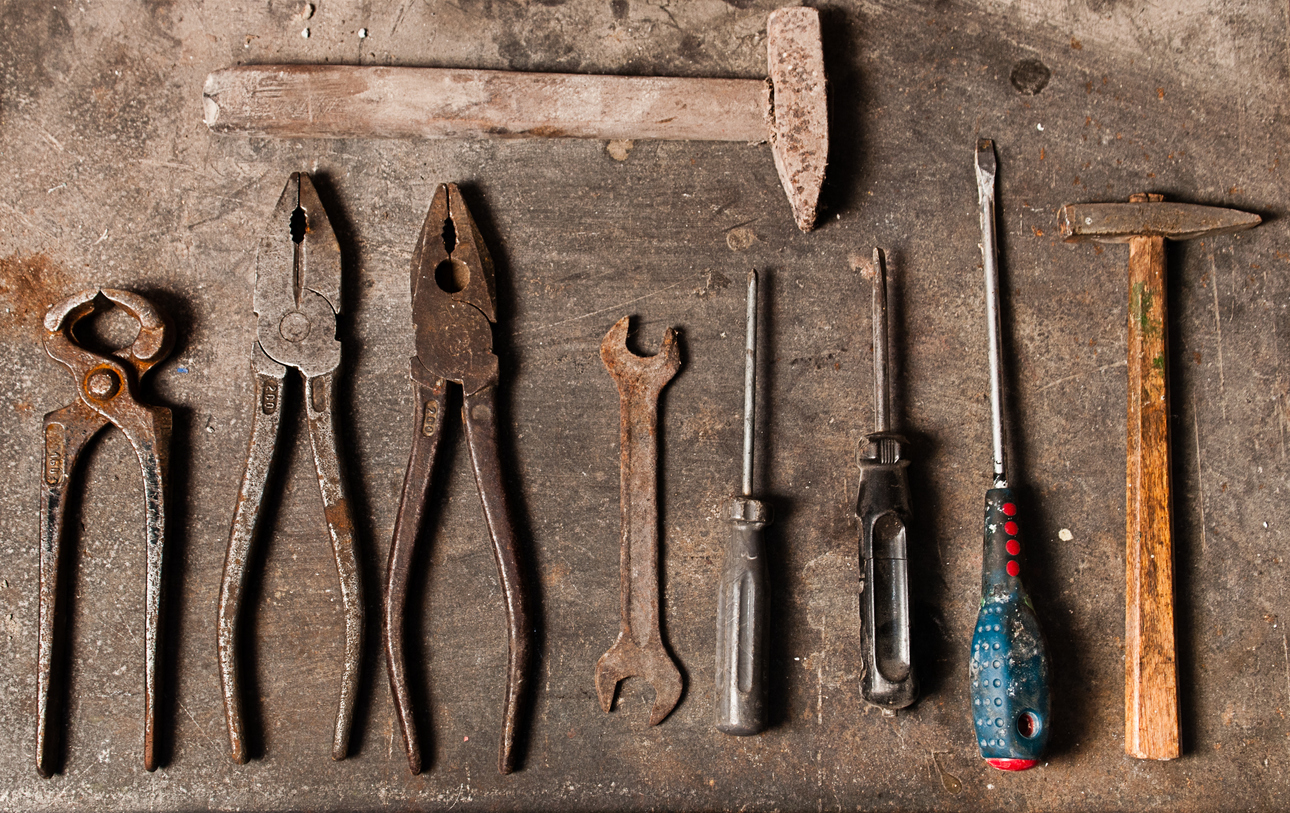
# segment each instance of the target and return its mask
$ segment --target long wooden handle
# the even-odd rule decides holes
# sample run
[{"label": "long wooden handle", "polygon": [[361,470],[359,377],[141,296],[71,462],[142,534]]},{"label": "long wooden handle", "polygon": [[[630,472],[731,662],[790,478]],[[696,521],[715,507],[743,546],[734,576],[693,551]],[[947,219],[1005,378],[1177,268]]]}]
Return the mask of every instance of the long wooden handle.
[{"label": "long wooden handle", "polygon": [[1130,289],[1128,362],[1126,593],[1125,665],[1126,753],[1137,758],[1167,760],[1180,756],[1173,598],[1173,569],[1168,412],[1164,237],[1135,237],[1130,240]]},{"label": "long wooden handle", "polygon": [[580,75],[437,68],[330,65],[250,65],[211,72],[204,87],[205,122],[215,132],[294,138],[544,137],[764,141],[770,132],[766,116],[769,92],[765,80]]}]

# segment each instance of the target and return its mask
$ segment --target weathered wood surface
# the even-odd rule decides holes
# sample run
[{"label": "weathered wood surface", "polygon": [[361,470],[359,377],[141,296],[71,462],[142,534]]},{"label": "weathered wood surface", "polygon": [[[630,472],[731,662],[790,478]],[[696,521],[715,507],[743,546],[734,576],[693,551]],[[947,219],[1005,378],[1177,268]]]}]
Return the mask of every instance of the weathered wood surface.
[{"label": "weathered wood surface", "polygon": [[[765,71],[764,24],[773,2],[368,3],[322,0],[305,20],[299,3],[211,4],[177,1],[69,5],[13,2],[0,6],[0,345],[8,370],[0,385],[0,554],[0,806],[7,810],[194,809],[942,809],[1194,810],[1290,808],[1285,529],[1290,336],[1285,121],[1287,23],[1283,5],[1042,0],[1004,6],[991,0],[828,7],[823,20],[836,136],[817,231],[802,235],[792,223],[769,150],[741,144],[556,140],[314,141],[218,136],[202,123],[202,86],[210,71],[239,62],[462,66],[493,70],[754,77]],[[341,430],[369,601],[378,596],[414,419],[408,264],[435,183],[458,180],[497,260],[503,432],[542,623],[533,716],[523,768],[504,778],[495,769],[506,647],[501,598],[463,437],[450,435],[426,531],[422,591],[413,597],[427,770],[409,776],[372,626],[351,757],[328,758],[343,622],[298,393],[288,390],[286,442],[256,586],[253,761],[229,761],[214,647],[219,576],[250,426],[253,251],[285,179],[296,169],[314,172],[345,253]],[[91,282],[145,292],[175,317],[180,345],[154,373],[146,396],[175,410],[169,571],[160,770],[141,768],[144,534],[137,459],[121,436],[108,434],[87,453],[71,590],[66,772],[44,781],[33,770],[40,415],[70,401],[71,382],[40,350],[40,319],[53,301]],[[1181,759],[1157,763],[1124,756],[1124,491],[1127,304],[1123,250],[1064,245],[1055,226],[1060,204],[1121,199],[1141,189],[1265,214],[1257,230],[1167,248]],[[1015,384],[1014,461],[1033,511],[1027,578],[1054,657],[1053,748],[1038,769],[1004,776],[978,759],[969,722],[967,664],[980,578],[980,495],[989,482],[988,377],[971,151],[978,135],[997,141],[1006,346]],[[591,680],[595,661],[618,629],[618,397],[595,352],[610,324],[631,313],[645,352],[665,326],[680,327],[685,366],[662,399],[662,614],[688,690],[665,723],[647,729],[650,690],[629,679],[614,714],[600,712]],[[876,244],[889,250],[897,422],[914,442],[911,573],[923,700],[894,719],[864,708],[860,699],[854,447],[871,428],[868,284],[857,270]],[[758,486],[777,510],[769,532],[774,624],[772,728],[758,738],[730,739],[712,731],[717,575],[729,530],[720,513],[739,479],[744,274],[761,269],[767,294]]]},{"label": "weathered wood surface", "polygon": [[208,76],[203,91],[206,123],[215,133],[288,138],[432,138],[549,137],[564,138],[701,140],[759,142],[769,138],[767,114],[769,92],[765,80],[586,75],[437,68],[368,67],[345,65],[253,65],[219,69]]},{"label": "weathered wood surface", "polygon": [[1125,750],[1132,757],[1164,760],[1177,758],[1181,752],[1179,724],[1174,616],[1174,578],[1169,416],[1166,280],[1164,237],[1133,237],[1129,242],[1128,276],[1129,280],[1126,507]]}]

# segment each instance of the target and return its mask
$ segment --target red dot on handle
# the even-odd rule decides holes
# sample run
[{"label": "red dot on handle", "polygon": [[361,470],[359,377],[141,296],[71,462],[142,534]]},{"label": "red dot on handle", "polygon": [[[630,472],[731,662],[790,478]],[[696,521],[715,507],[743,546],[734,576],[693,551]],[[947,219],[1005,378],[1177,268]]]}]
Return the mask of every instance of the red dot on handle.
[{"label": "red dot on handle", "polygon": [[1013,556],[1019,555],[1021,548],[1019,542],[1015,539],[1010,539],[1006,544],[1006,549],[1009,554]]},{"label": "red dot on handle", "polygon": [[1010,520],[1005,523],[1004,528],[1007,534],[1011,536],[1016,536],[1018,532],[1019,528],[1016,522]]},{"label": "red dot on handle", "polygon": [[1014,560],[1007,562],[1006,568],[1008,575],[1015,577],[1018,576],[1020,570],[1020,566],[1018,562]]},{"label": "red dot on handle", "polygon": [[1009,517],[1014,516],[1017,512],[1017,506],[1013,503],[1009,502],[1002,505],[1002,512]]}]

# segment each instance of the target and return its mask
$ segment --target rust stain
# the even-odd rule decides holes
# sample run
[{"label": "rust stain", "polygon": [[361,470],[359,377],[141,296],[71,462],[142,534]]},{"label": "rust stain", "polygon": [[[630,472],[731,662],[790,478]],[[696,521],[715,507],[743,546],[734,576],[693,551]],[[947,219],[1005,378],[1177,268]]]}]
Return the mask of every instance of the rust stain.
[{"label": "rust stain", "polygon": [[33,339],[40,341],[43,337],[43,318],[49,307],[64,297],[69,286],[67,271],[54,263],[44,252],[25,256],[15,255],[0,259],[0,296],[9,302],[10,314],[18,327],[31,330]]},{"label": "rust stain", "polygon": [[349,511],[347,500],[342,499],[332,504],[324,506],[324,514],[328,525],[343,533],[352,534],[354,530]]}]

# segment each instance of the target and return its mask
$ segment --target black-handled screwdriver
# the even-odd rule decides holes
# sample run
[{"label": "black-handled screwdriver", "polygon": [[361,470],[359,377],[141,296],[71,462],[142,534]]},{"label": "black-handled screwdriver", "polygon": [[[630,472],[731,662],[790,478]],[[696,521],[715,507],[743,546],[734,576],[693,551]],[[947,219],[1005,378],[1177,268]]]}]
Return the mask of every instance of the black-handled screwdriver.
[{"label": "black-handled screwdriver", "polygon": [[758,733],[766,727],[768,651],[768,592],[763,530],[772,520],[771,506],[752,497],[756,388],[757,304],[757,276],[755,270],[748,274],[748,284],[743,433],[743,466],[741,494],[731,500],[729,510],[732,532],[719,584],[717,644],[716,727],[726,734],[745,736]]},{"label": "black-handled screwdriver", "polygon": [[992,140],[980,139],[976,151],[976,172],[980,210],[990,364],[993,459],[993,487],[986,493],[981,603],[972,643],[970,670],[973,721],[981,755],[991,766],[1003,770],[1023,770],[1036,765],[1049,737],[1049,663],[1046,646],[1029,596],[1021,581],[1021,546],[1018,523],[1026,520],[1009,485],[1003,422],[1003,383],[998,255],[995,231],[994,190],[997,163]]},{"label": "black-handled screwdriver", "polygon": [[907,533],[911,513],[907,469],[909,464],[907,439],[891,431],[886,274],[883,252],[875,247],[873,258],[873,330],[875,432],[867,435],[859,455],[860,476],[856,511],[860,522],[860,552],[863,571],[860,598],[863,674],[861,685],[863,699],[888,711],[909,706],[917,697],[918,685],[911,652],[911,618],[908,580]]}]

